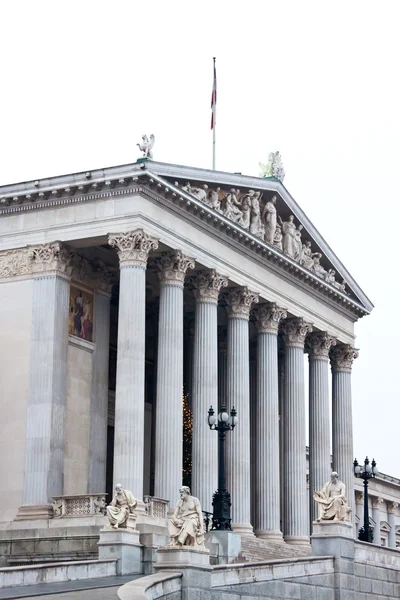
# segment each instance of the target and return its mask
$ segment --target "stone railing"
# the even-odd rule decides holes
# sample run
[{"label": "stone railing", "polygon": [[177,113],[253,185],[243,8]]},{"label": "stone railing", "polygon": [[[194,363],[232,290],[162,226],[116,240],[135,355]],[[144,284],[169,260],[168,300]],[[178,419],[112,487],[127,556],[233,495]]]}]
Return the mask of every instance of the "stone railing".
[{"label": "stone railing", "polygon": [[97,494],[89,494],[65,496],[54,497],[52,503],[54,515],[54,518],[69,517],[83,517],[106,514],[106,498],[107,494],[103,493]]},{"label": "stone railing", "polygon": [[167,517],[169,501],[155,497],[145,495],[144,498],[145,507],[147,515],[157,518],[166,519]]}]

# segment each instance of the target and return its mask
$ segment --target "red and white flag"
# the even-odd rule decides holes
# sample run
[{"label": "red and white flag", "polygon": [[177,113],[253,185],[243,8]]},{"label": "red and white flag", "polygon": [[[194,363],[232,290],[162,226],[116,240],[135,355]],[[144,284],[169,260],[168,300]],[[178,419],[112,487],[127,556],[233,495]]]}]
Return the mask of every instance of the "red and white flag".
[{"label": "red and white flag", "polygon": [[214,69],[213,86],[212,90],[211,107],[212,112],[211,121],[211,130],[213,130],[215,126],[215,114],[216,110],[217,92],[216,68],[215,63],[215,57],[214,60]]}]

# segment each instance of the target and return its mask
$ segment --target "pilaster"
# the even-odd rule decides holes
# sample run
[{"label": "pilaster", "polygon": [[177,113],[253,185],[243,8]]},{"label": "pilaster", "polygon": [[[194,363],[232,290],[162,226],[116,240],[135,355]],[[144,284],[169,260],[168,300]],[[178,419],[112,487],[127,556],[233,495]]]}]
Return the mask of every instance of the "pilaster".
[{"label": "pilaster", "polygon": [[306,477],[306,446],[305,413],[304,356],[304,347],[306,335],[312,331],[312,325],[301,318],[290,318],[283,321],[281,328],[285,341],[284,402],[285,425],[284,436],[284,469],[285,473],[284,490],[284,508],[283,531],[286,542],[293,544],[309,544],[308,511]]},{"label": "pilaster", "polygon": [[125,488],[132,491],[140,501],[143,495],[144,423],[145,361],[145,297],[146,269],[149,253],[158,248],[158,240],[150,236],[141,229],[129,232],[109,235],[109,244],[117,250],[120,262],[120,278],[116,390],[115,411],[114,474],[114,484],[119,483]]},{"label": "pilaster", "polygon": [[373,532],[373,543],[380,546],[381,542],[380,534],[381,532],[380,528],[381,516],[381,507],[384,501],[382,497],[372,497],[372,519],[374,520],[375,524]]},{"label": "pilaster", "polygon": [[218,441],[217,436],[211,433],[207,421],[207,415],[210,405],[217,409],[218,405],[218,339],[217,318],[218,300],[221,289],[227,286],[229,280],[214,270],[200,272],[189,280],[193,285],[196,302],[194,343],[192,405],[193,417],[192,462],[192,492],[198,498],[204,510],[212,512],[212,497],[217,488],[218,478]]},{"label": "pilaster", "polygon": [[240,425],[227,438],[226,446],[227,452],[227,486],[231,494],[232,504],[232,523],[233,529],[242,534],[252,534],[250,491],[250,401],[249,378],[249,320],[250,310],[253,304],[258,302],[258,295],[244,287],[231,290],[226,296],[228,321],[227,387],[228,408],[236,407]]},{"label": "pilaster", "polygon": [[156,427],[155,450],[155,496],[168,500],[172,504],[182,483],[183,443],[183,433],[182,429],[183,415],[183,293],[186,270],[195,268],[195,260],[186,256],[180,251],[165,252],[153,261],[153,265],[158,272],[160,287],[157,376]]}]

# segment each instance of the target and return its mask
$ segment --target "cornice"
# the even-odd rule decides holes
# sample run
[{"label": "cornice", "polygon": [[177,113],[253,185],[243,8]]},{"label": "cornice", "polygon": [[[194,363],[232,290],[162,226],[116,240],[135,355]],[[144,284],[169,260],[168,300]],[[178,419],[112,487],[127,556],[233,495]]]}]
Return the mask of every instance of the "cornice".
[{"label": "cornice", "polygon": [[[142,193],[155,201],[168,206],[178,208],[181,215],[183,210],[190,216],[212,228],[217,232],[219,237],[223,234],[248,251],[249,256],[258,255],[262,262],[267,262],[281,277],[284,273],[289,280],[306,289],[313,288],[317,295],[338,305],[358,318],[371,312],[366,307],[315,275],[290,258],[242,228],[181,189],[166,181],[148,169],[145,163],[110,168],[91,172],[89,177],[85,173],[35,182],[0,187],[0,215],[5,215],[78,203],[82,203],[137,193]],[[220,183],[244,185],[243,178],[249,186],[272,190],[288,194],[283,185],[279,182],[212,171],[171,166],[160,163],[150,163],[165,175],[200,179],[201,173],[206,181],[212,180]]]}]

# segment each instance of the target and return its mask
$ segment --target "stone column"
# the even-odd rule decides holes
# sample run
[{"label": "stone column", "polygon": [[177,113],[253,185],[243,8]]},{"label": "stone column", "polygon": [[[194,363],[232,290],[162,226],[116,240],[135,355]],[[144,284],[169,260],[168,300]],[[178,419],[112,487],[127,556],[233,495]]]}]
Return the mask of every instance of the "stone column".
[{"label": "stone column", "polygon": [[280,529],[280,478],[279,447],[279,393],[278,370],[278,352],[277,337],[280,320],[287,317],[286,311],[272,303],[262,305],[256,309],[255,314],[258,334],[257,338],[257,379],[255,437],[256,448],[255,455],[255,533],[258,537],[278,540],[283,538]]},{"label": "stone column", "polygon": [[321,490],[324,484],[330,480],[331,472],[330,427],[329,384],[329,372],[328,365],[330,347],[336,344],[336,340],[326,332],[314,332],[307,337],[307,348],[309,356],[309,473],[310,483],[309,487],[310,501],[310,519],[311,523],[318,518],[318,505],[313,499],[314,492]]},{"label": "stone column", "polygon": [[67,387],[68,357],[68,316],[70,291],[71,253],[58,241],[29,249],[29,254],[33,276],[30,376],[28,397],[25,460],[25,474],[23,494],[23,505],[19,510],[17,518],[21,520],[47,518],[52,516],[51,500],[53,496],[63,495],[65,418]]},{"label": "stone column", "polygon": [[239,533],[251,535],[253,530],[251,523],[250,454],[250,412],[249,369],[249,315],[252,304],[258,302],[258,295],[244,287],[233,289],[227,296],[228,332],[227,381],[228,413],[234,406],[237,411],[239,422],[235,430],[228,434],[226,444],[227,484],[228,490],[231,494],[232,507],[231,512],[233,529]]},{"label": "stone column", "polygon": [[388,522],[390,529],[388,540],[388,548],[396,548],[396,513],[399,503],[395,502],[391,502],[387,501],[387,512]]},{"label": "stone column", "polygon": [[375,524],[373,532],[373,544],[381,546],[381,537],[380,533],[381,533],[380,529],[381,515],[380,507],[381,507],[383,503],[383,499],[380,497],[372,497],[372,519],[374,520]]},{"label": "stone column", "polygon": [[284,539],[291,544],[309,544],[308,508],[306,480],[306,450],[304,360],[304,346],[306,335],[312,331],[312,326],[301,318],[290,318],[282,322],[285,345],[284,400],[285,429],[284,440],[284,471],[285,475],[284,486]]},{"label": "stone column", "polygon": [[355,490],[355,495],[356,509],[356,515],[359,519],[358,523],[356,522],[355,521],[356,533],[356,538],[358,538],[358,533],[360,528],[363,527],[363,516],[364,508],[363,510],[364,500],[364,495],[362,491]]},{"label": "stone column", "polygon": [[141,502],[143,493],[144,448],[145,370],[145,301],[146,269],[149,253],[158,248],[158,241],[141,230],[140,229],[126,233],[109,235],[109,244],[117,249],[120,262],[120,279],[117,356],[117,373],[115,407],[114,476],[114,484],[119,483],[135,495]]},{"label": "stone column", "polygon": [[354,458],[353,449],[353,433],[351,387],[351,370],[354,359],[358,357],[358,351],[348,344],[339,344],[332,348],[330,353],[332,373],[332,439],[333,461],[333,470],[338,472],[340,479],[344,482],[349,505],[354,511],[354,477],[353,462]]},{"label": "stone column", "polygon": [[218,437],[215,432],[210,431],[207,420],[208,410],[211,404],[218,413],[218,338],[217,319],[218,299],[221,288],[227,286],[229,280],[213,270],[200,273],[191,279],[195,289],[196,304],[193,367],[192,410],[193,416],[192,461],[192,493],[199,498],[202,508],[207,511],[212,512],[212,498],[218,486]]},{"label": "stone column", "polygon": [[94,282],[95,286],[94,307],[94,348],[92,366],[92,376],[90,418],[89,450],[88,493],[104,492],[106,488],[107,433],[108,418],[109,364],[110,311],[111,288],[110,283],[111,273],[103,266],[99,265]]},{"label": "stone column", "polygon": [[195,265],[194,260],[184,255],[179,251],[165,253],[155,261],[160,281],[160,297],[158,343],[156,417],[155,458],[155,479],[154,492],[156,496],[170,501],[170,507],[174,507],[182,482],[183,452],[183,298],[184,282],[187,269],[192,269]]},{"label": "stone column", "polygon": [[[284,433],[285,429],[284,406],[284,351],[283,348],[278,349],[278,383],[279,405],[279,434],[280,438],[279,441],[280,463],[280,530],[283,531],[284,500],[284,482],[285,478],[284,465]],[[279,337],[278,339],[278,345],[279,343]]]}]

